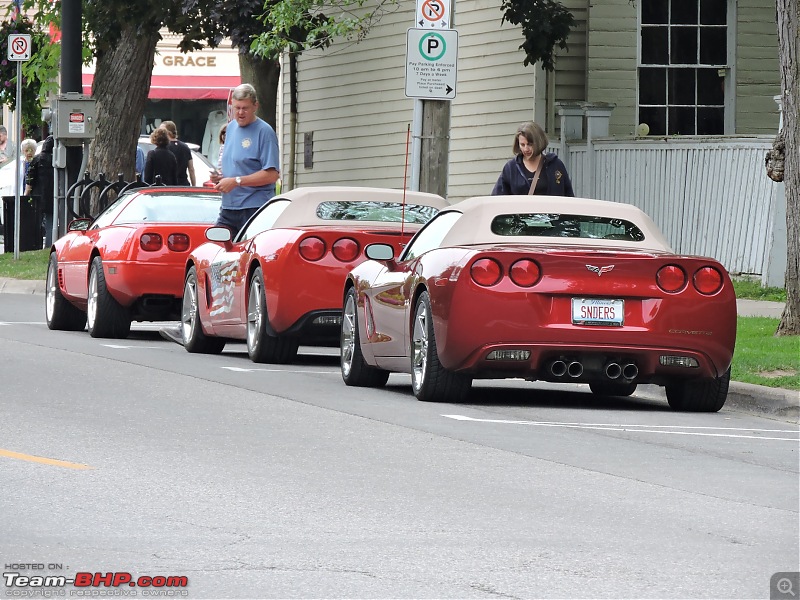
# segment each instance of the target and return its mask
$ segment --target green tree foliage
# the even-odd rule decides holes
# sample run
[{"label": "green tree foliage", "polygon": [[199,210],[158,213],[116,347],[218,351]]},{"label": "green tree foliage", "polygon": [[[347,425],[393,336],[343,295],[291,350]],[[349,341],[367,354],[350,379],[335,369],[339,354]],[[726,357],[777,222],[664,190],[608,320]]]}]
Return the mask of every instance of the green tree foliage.
[{"label": "green tree foliage", "polygon": [[31,58],[27,61],[21,61],[22,87],[21,92],[23,128],[28,129],[41,123],[41,107],[49,93],[57,90],[57,76],[60,57],[60,46],[51,42],[47,21],[37,23],[24,16],[15,17],[10,9],[0,27],[0,104],[6,105],[12,110],[16,110],[17,70],[17,62],[8,60],[8,37],[15,33],[31,35]]},{"label": "green tree foliage", "polygon": [[543,69],[551,71],[555,69],[555,46],[564,50],[567,46],[566,41],[571,28],[575,26],[574,16],[560,3],[554,0],[503,0],[500,7],[503,12],[501,23],[507,21],[512,24],[522,26],[522,31],[525,41],[518,47],[525,52],[524,65],[534,64],[541,59]]}]

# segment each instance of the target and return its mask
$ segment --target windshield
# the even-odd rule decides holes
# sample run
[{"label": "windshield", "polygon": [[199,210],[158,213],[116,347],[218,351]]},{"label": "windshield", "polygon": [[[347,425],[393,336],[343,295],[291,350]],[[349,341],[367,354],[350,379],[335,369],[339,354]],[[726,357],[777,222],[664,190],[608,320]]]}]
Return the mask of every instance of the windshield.
[{"label": "windshield", "polygon": [[645,239],[644,234],[639,227],[630,221],[619,219],[586,215],[547,213],[498,214],[492,221],[491,229],[494,234],[504,236],[564,237],[594,239],[612,239],[639,242]]},{"label": "windshield", "polygon": [[317,217],[327,220],[337,220],[348,221],[352,220],[381,222],[423,224],[430,220],[439,210],[435,207],[413,204],[404,204],[397,202],[361,201],[326,201],[319,204],[316,211]]},{"label": "windshield", "polygon": [[204,194],[200,195],[189,192],[181,193],[139,194],[128,203],[129,194],[124,194],[105,210],[92,224],[93,229],[107,226],[112,223],[121,224],[172,222],[193,223],[214,223],[218,216],[221,197],[215,194]]}]

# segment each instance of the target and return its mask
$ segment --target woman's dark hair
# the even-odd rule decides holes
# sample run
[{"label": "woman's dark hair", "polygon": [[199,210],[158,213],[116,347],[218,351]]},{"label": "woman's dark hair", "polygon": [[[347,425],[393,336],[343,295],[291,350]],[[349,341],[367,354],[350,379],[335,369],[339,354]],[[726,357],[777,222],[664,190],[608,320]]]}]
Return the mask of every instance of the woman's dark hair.
[{"label": "woman's dark hair", "polygon": [[156,146],[160,148],[167,147],[169,143],[169,137],[167,131],[163,129],[159,128],[153,131],[150,136],[150,141]]},{"label": "woman's dark hair", "polygon": [[523,135],[528,142],[533,146],[533,156],[537,156],[545,151],[549,143],[548,137],[540,125],[534,122],[526,122],[519,126],[514,138],[513,149],[514,154],[517,155],[521,153],[519,145],[519,136]]}]

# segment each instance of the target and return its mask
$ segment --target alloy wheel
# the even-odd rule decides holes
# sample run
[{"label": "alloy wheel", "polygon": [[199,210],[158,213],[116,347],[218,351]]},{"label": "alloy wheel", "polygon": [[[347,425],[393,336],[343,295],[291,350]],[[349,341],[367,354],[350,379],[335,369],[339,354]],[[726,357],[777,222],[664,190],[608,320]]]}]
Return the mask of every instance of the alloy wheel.
[{"label": "alloy wheel", "polygon": [[96,270],[93,267],[90,271],[89,286],[87,304],[87,314],[88,326],[90,330],[94,328],[97,315],[98,293],[98,279]]},{"label": "alloy wheel", "polygon": [[341,352],[341,366],[344,377],[348,377],[352,368],[355,345],[356,312],[354,296],[349,294],[346,301],[343,315],[340,346]]},{"label": "alloy wheel", "polygon": [[428,346],[428,315],[426,306],[422,301],[418,306],[414,321],[412,340],[412,383],[415,390],[419,390],[425,379],[427,368]]},{"label": "alloy wheel", "polygon": [[183,299],[181,320],[182,322],[182,338],[185,344],[191,339],[197,325],[197,283],[195,277],[189,277],[186,282]]}]

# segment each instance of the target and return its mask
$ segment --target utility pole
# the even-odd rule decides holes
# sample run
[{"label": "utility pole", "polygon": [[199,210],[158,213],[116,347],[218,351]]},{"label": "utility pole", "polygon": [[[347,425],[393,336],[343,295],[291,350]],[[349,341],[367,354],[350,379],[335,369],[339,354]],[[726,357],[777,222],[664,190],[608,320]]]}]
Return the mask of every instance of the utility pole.
[{"label": "utility pole", "polygon": [[450,101],[442,100],[422,100],[422,112],[421,161],[420,167],[419,190],[447,197],[450,130]]},{"label": "utility pole", "polygon": [[[81,72],[82,60],[82,0],[62,0],[61,49],[61,67],[60,88],[62,94],[71,93],[82,93],[82,76]],[[80,146],[60,146],[65,155],[65,161],[61,166],[66,167],[64,182],[60,176],[56,188],[56,196],[58,200],[58,210],[53,213],[59,216],[57,220],[58,236],[65,234],[68,220],[67,200],[65,195],[70,186],[79,179],[84,149]],[[53,240],[58,239],[55,234]]]}]

